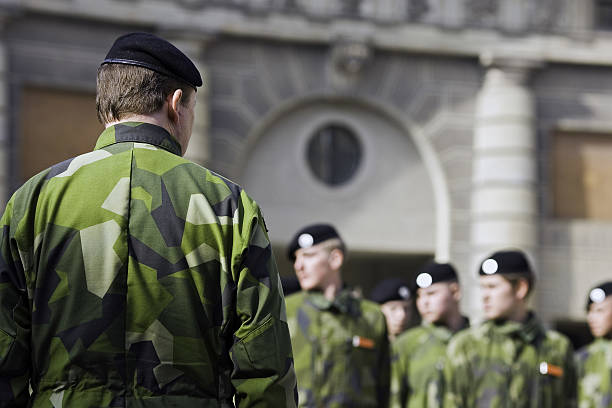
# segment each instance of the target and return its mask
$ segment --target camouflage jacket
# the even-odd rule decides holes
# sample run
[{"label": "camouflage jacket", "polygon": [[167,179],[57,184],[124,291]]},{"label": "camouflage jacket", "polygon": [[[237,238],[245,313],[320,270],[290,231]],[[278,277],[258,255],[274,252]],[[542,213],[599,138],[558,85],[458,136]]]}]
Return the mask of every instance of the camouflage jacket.
[{"label": "camouflage jacket", "polygon": [[[444,377],[443,370],[445,362],[447,345],[453,335],[452,331],[445,326],[438,326],[424,322],[421,326],[413,328],[401,334],[393,344],[391,390],[391,408],[429,408],[442,406],[444,397]],[[465,318],[464,328],[468,326],[468,322]]]},{"label": "camouflage jacket", "polygon": [[578,404],[579,408],[612,408],[612,340],[608,339],[599,338],[576,353],[576,359],[578,378]]},{"label": "camouflage jacket", "polygon": [[287,313],[294,353],[300,400],[300,407],[318,408],[325,407],[381,407],[387,407],[388,401],[390,370],[389,349],[385,319],[378,305],[372,302],[356,298],[349,289],[342,290],[333,302],[328,300],[319,292],[300,292],[287,297]]},{"label": "camouflage jacket", "polygon": [[290,340],[278,274],[259,207],[238,186],[181,157],[181,146],[162,128],[144,123],[126,123],[107,128],[99,138],[94,151],[48,168],[25,183],[11,198],[3,215],[0,255],[0,406],[67,407],[229,407],[235,405],[281,407],[295,406],[295,381]]},{"label": "camouflage jacket", "polygon": [[546,331],[533,314],[531,314],[525,323],[511,322],[500,323],[489,321],[480,326],[460,332],[450,341],[447,351],[447,363],[445,367],[445,406],[451,407],[490,408],[558,408],[575,407],[576,381],[571,344],[565,336],[553,331]]}]

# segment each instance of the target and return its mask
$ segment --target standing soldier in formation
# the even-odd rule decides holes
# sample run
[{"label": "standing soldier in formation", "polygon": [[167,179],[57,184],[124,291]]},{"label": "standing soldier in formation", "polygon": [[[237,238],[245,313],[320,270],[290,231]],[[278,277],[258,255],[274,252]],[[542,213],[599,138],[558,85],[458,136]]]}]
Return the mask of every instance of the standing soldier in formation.
[{"label": "standing soldier in formation", "polygon": [[3,217],[0,256],[0,407],[151,407],[240,406],[295,407],[295,380],[290,341],[279,278],[262,216],[257,204],[238,186],[212,172],[181,157],[189,144],[195,112],[196,89],[203,82],[192,61],[169,42],[148,33],[133,33],[117,38],[98,71],[97,98],[98,117],[105,126],[93,151],[58,164],[29,179],[10,199]]},{"label": "standing soldier in formation", "polygon": [[370,300],[380,304],[381,308],[386,320],[389,339],[392,342],[402,333],[406,330],[415,319],[416,312],[414,309],[411,292],[409,286],[403,279],[397,278],[389,278],[383,280],[377,284],[370,295]]},{"label": "standing soldier in formation", "polygon": [[442,406],[444,395],[444,383],[443,368],[445,363],[446,349],[448,343],[454,333],[468,326],[468,321],[460,312],[459,304],[461,293],[456,272],[452,265],[432,262],[426,265],[416,277],[415,284],[417,297],[416,304],[422,319],[422,325],[409,330],[402,334],[393,345],[391,403],[392,408],[429,408]]},{"label": "standing soldier in formation", "polygon": [[612,408],[612,295],[612,281],[608,281],[597,286],[590,291],[587,306],[587,319],[591,332],[595,338],[594,342],[577,352],[576,356],[578,377],[578,408]]},{"label": "standing soldier in formation", "polygon": [[447,391],[445,401],[448,407],[471,408],[475,407],[497,408],[501,407],[524,408],[553,408],[574,407],[576,400],[576,381],[571,344],[566,337],[556,332],[545,330],[534,314],[528,308],[528,297],[534,286],[534,275],[526,257],[522,252],[513,250],[496,252],[482,262],[479,269],[481,290],[486,323],[459,333],[451,341],[447,349],[446,381]]},{"label": "standing soldier in formation", "polygon": [[314,224],[306,227],[296,233],[289,246],[288,255],[294,262],[294,266],[302,291],[286,298],[287,313],[294,353],[299,395],[299,406],[317,408],[324,407],[335,408],[339,407],[354,408],[362,407],[385,408],[388,404],[390,370],[389,365],[389,345],[384,316],[377,304],[359,298],[348,288],[343,285],[341,270],[345,257],[345,245],[333,226],[326,224]]}]

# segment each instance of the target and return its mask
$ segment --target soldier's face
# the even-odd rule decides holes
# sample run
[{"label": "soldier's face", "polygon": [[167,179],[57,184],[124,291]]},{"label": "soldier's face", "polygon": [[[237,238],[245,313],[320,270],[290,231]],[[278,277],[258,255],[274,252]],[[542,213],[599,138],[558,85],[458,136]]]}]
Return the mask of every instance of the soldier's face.
[{"label": "soldier's face", "polygon": [[487,319],[506,319],[511,317],[519,306],[520,299],[517,295],[515,290],[511,283],[500,275],[493,275],[489,276],[480,276],[480,287],[481,291],[484,314]]},{"label": "soldier's face", "polygon": [[421,316],[427,323],[437,323],[444,322],[449,313],[452,309],[457,307],[457,304],[449,283],[445,282],[438,282],[440,283],[435,283],[426,288],[419,288],[417,294],[416,305]]},{"label": "soldier's face", "polygon": [[331,261],[331,252],[329,248],[321,245],[315,245],[311,247],[299,249],[295,252],[294,268],[302,290],[324,289],[327,283],[330,279],[333,272]]},{"label": "soldier's face", "polygon": [[601,303],[592,303],[589,308],[587,315],[587,321],[590,329],[594,337],[605,337],[612,334],[612,296],[608,296]]},{"label": "soldier's face", "polygon": [[395,336],[404,331],[411,317],[411,309],[409,301],[401,300],[397,300],[393,301],[389,301],[382,304],[381,309],[386,319],[389,334]]}]

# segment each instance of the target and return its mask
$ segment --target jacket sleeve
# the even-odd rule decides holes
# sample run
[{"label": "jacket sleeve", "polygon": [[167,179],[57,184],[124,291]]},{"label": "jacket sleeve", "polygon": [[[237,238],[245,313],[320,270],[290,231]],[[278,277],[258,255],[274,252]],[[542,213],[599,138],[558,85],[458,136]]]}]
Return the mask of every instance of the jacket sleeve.
[{"label": "jacket sleeve", "polygon": [[[585,370],[585,366],[588,360],[589,356],[588,348],[585,347],[574,354],[574,361],[576,369],[577,394],[576,397],[577,405],[581,404],[585,406],[593,406],[596,404],[593,400],[596,393],[593,393],[592,390],[585,387],[585,383],[583,380],[586,374]],[[599,377],[602,375],[598,374],[596,375]],[[612,386],[611,383],[608,387]]]},{"label": "jacket sleeve", "polygon": [[406,404],[408,392],[407,379],[408,370],[406,368],[408,361],[403,358],[402,350],[399,348],[398,339],[393,344],[392,348],[391,367],[390,406],[392,408],[403,408]]},{"label": "jacket sleeve", "polygon": [[[387,334],[386,323],[385,323],[383,332],[380,341],[381,345],[379,361],[379,381],[377,390],[378,394],[379,407],[386,408],[389,406],[390,392],[391,370],[390,364],[391,360],[390,349],[390,345]],[[384,314],[382,317],[384,323],[385,321]]]},{"label": "jacket sleeve", "polygon": [[0,222],[2,229],[2,236],[0,240],[0,407],[17,407],[26,406],[29,398],[30,363],[30,335],[31,329],[29,300],[27,294],[25,274],[20,258],[14,235],[17,225],[12,216],[13,201],[10,201]]},{"label": "jacket sleeve", "polygon": [[564,372],[566,374],[563,376],[564,382],[564,389],[566,394],[562,397],[563,401],[560,402],[567,408],[573,408],[577,407],[577,399],[578,381],[577,366],[572,346],[568,340],[567,352],[566,352]]},{"label": "jacket sleeve", "polygon": [[290,339],[284,300],[279,277],[264,222],[258,207],[243,192],[242,201],[244,216],[242,231],[238,231],[244,244],[232,273],[236,288],[235,300],[237,321],[231,353],[234,368],[232,374],[232,383],[235,389],[235,402],[238,407],[295,407],[297,403],[297,387]]},{"label": "jacket sleeve", "polygon": [[471,378],[468,360],[461,346],[460,342],[453,339],[447,348],[446,363],[444,366],[444,407],[459,408],[467,408],[467,404],[466,399],[469,391],[468,386]]}]

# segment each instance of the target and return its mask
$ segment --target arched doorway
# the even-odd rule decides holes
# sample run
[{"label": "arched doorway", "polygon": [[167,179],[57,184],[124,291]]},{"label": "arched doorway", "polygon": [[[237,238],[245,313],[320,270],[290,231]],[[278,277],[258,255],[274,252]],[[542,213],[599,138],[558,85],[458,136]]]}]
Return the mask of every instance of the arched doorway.
[{"label": "arched doorway", "polygon": [[436,198],[427,166],[416,143],[403,126],[382,111],[366,104],[350,100],[316,99],[297,104],[278,115],[259,130],[253,138],[238,180],[263,209],[282,274],[291,274],[292,268],[285,256],[285,246],[295,231],[304,225],[315,222],[331,222],[338,228],[349,249],[349,260],[343,273],[347,282],[360,286],[366,295],[378,279],[388,276],[409,276],[436,253]]}]

